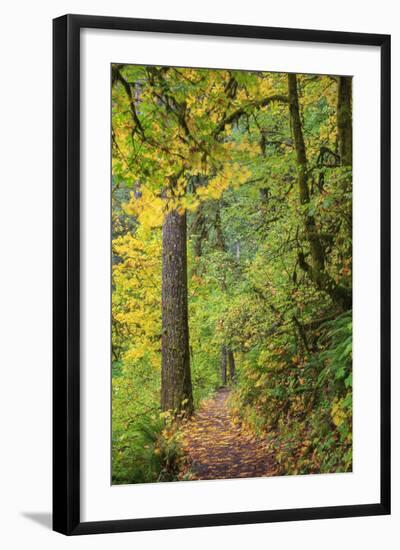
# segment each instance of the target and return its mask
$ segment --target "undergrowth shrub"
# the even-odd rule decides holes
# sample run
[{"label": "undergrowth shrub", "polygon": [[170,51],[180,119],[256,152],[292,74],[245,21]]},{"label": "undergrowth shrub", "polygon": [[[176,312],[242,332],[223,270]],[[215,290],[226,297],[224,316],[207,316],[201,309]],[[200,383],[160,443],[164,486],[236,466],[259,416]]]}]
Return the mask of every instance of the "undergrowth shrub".
[{"label": "undergrowth shrub", "polygon": [[114,439],[113,444],[113,484],[170,481],[176,480],[179,472],[182,455],[178,434],[173,420],[166,412],[158,415],[141,417],[132,427],[118,435],[118,440]]},{"label": "undergrowth shrub", "polygon": [[295,343],[289,339],[272,349],[253,350],[259,360],[247,357],[240,367],[246,370],[246,377],[239,377],[238,386],[232,398],[233,411],[259,435],[264,434],[273,450],[282,474],[302,474],[352,471],[352,312],[346,312],[333,320],[323,323],[319,329],[319,337],[313,350],[302,357],[296,353]]}]

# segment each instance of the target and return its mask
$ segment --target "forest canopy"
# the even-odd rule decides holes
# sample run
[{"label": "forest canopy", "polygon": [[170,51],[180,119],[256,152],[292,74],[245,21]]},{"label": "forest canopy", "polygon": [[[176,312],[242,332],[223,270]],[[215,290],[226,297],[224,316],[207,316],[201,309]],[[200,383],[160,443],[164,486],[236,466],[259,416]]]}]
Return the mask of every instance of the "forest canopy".
[{"label": "forest canopy", "polygon": [[[245,476],[345,472],[352,468],[352,77],[112,64],[112,474],[113,484]],[[234,452],[258,461],[253,469],[237,467],[231,442],[244,438]],[[208,449],[219,447],[215,463],[195,467],[204,460],[213,461]],[[223,429],[217,430],[213,417],[223,414]]]}]

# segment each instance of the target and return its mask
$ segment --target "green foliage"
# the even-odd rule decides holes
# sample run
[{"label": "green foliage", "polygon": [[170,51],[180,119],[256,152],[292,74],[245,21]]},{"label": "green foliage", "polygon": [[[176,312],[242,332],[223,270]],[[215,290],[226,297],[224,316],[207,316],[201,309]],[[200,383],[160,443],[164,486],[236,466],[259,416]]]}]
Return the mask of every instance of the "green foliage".
[{"label": "green foliage", "polygon": [[[287,101],[287,75],[278,73],[126,66],[113,66],[113,293],[112,297],[113,379],[113,483],[168,481],[178,479],[183,459],[178,423],[160,414],[161,345],[161,286],[162,224],[168,210],[188,213],[188,284],[191,375],[196,408],[221,385],[221,349],[230,349],[235,357],[236,373],[230,400],[233,417],[270,444],[282,475],[350,471],[352,467],[352,316],[310,273],[313,239],[318,238],[323,256],[318,276],[347,291],[352,291],[352,201],[351,168],[340,164],[338,155],[337,80],[328,76],[297,75],[302,128],[307,156],[308,202],[299,199],[297,155]],[[315,224],[310,235],[310,220]]]},{"label": "green foliage", "polygon": [[160,415],[143,414],[136,422],[132,423],[132,427],[128,427],[120,434],[117,430],[113,431],[113,484],[170,481],[176,480],[181,467],[182,456],[180,445],[176,431],[170,420]]},{"label": "green foliage", "polygon": [[[295,349],[294,341],[289,338],[282,338],[280,346],[263,353],[256,352],[259,367],[254,370],[255,358],[244,366],[248,371],[247,377],[241,377],[236,399],[239,414],[259,432],[265,432],[272,447],[276,452],[276,458],[281,467],[282,473],[295,474],[338,472],[352,471],[352,376],[351,372],[352,334],[351,312],[347,312],[330,321],[321,323],[318,328],[319,337],[314,350],[304,358],[297,355],[291,356]],[[260,362],[260,358],[269,361],[266,365]]]}]

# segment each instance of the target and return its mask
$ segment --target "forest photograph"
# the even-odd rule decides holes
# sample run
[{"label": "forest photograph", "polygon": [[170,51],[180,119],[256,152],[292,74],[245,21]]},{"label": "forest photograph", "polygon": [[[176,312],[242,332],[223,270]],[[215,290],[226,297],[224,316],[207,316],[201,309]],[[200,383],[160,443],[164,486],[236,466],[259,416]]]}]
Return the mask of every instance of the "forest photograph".
[{"label": "forest photograph", "polygon": [[256,71],[119,64],[111,64],[112,230],[111,248],[112,408],[112,456],[111,481],[113,485],[352,472],[352,76],[303,74]]}]

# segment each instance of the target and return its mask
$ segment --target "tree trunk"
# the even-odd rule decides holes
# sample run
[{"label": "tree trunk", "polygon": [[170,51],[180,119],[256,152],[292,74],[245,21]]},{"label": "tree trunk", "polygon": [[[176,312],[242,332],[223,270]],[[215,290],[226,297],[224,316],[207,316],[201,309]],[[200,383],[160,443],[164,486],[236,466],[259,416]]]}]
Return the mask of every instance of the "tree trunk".
[{"label": "tree trunk", "polygon": [[342,77],[338,77],[338,89],[337,112],[337,123],[338,131],[339,151],[342,166],[352,166],[352,78],[348,76],[344,76]]},{"label": "tree trunk", "polygon": [[186,232],[186,214],[181,215],[175,210],[166,215],[163,226],[162,235],[162,367],[161,394],[161,407],[163,411],[170,410],[179,413],[183,411],[190,415],[194,411],[193,402],[190,365],[188,317]]},{"label": "tree trunk", "polygon": [[[310,249],[311,265],[307,264],[304,257],[299,258],[300,265],[308,274],[318,289],[325,292],[331,297],[332,301],[344,310],[351,308],[351,292],[347,289],[337,284],[325,270],[325,262],[324,253],[314,215],[310,215],[309,211],[305,211],[303,215],[303,220],[305,233]],[[296,74],[288,74],[288,83],[290,115],[293,134],[296,152],[298,173],[298,181],[300,204],[304,206],[310,203],[310,194],[308,184],[308,173],[307,158],[300,116]]]},{"label": "tree trunk", "polygon": [[221,386],[225,386],[227,382],[227,350],[224,344],[221,348],[221,361],[220,365],[221,371]]},{"label": "tree trunk", "polygon": [[215,217],[215,223],[214,223],[216,235],[216,248],[222,252],[225,252],[226,250],[225,240],[223,232],[222,227],[220,207],[218,203],[217,206]]},{"label": "tree trunk", "polygon": [[228,359],[229,371],[229,375],[231,383],[234,383],[235,381],[235,362],[234,355],[232,350],[228,350]]},{"label": "tree trunk", "polygon": [[[217,207],[215,218],[216,246],[221,252],[225,252],[226,250],[225,240],[222,228],[220,209],[218,204]],[[228,368],[229,362],[229,351],[226,345],[223,343],[221,350],[221,379],[222,385],[226,385],[228,376],[227,375]],[[227,287],[225,278],[225,274],[222,275],[221,287],[223,292],[227,292]]]},{"label": "tree trunk", "polygon": [[193,235],[193,242],[194,254],[195,258],[200,258],[202,255],[202,245],[203,241],[206,236],[206,222],[204,214],[204,205],[200,204],[195,213],[194,216],[193,222],[191,226],[191,232]]}]

